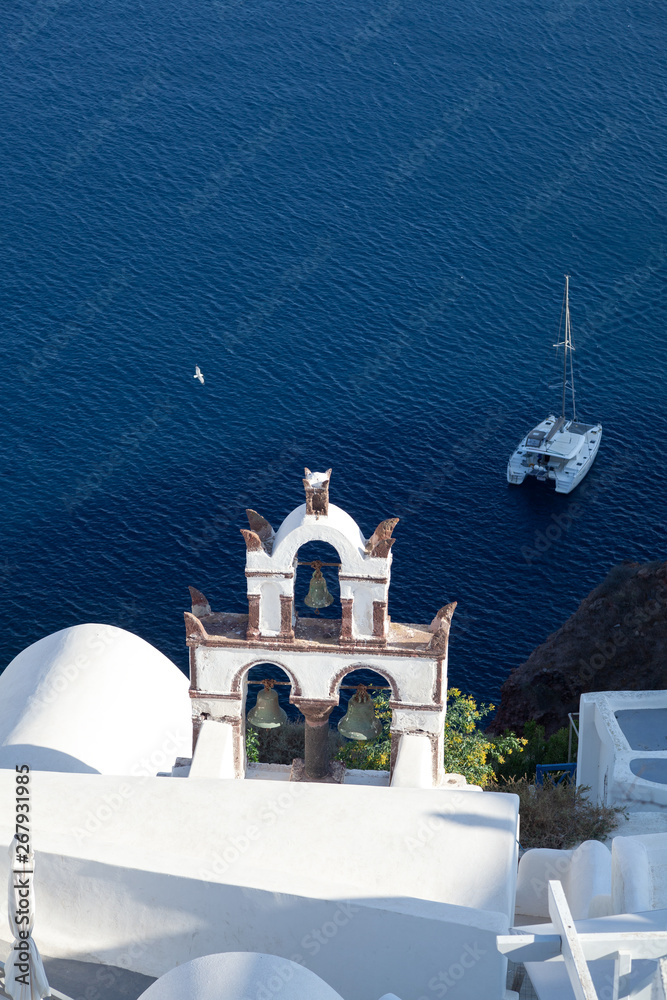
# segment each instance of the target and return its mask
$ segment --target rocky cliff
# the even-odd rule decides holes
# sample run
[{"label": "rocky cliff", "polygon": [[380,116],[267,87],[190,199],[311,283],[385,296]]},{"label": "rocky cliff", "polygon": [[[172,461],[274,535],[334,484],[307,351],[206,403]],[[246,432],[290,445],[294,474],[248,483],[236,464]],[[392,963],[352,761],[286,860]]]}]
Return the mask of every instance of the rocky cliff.
[{"label": "rocky cliff", "polygon": [[613,568],[602,584],[593,590],[567,622],[532,653],[528,660],[512,672],[502,688],[500,708],[490,727],[491,732],[502,733],[507,727],[520,732],[526,720],[534,719],[545,726],[547,735],[568,723],[568,712],[578,712],[580,694],[591,691],[664,689],[667,685],[667,561],[644,564],[626,562]]}]

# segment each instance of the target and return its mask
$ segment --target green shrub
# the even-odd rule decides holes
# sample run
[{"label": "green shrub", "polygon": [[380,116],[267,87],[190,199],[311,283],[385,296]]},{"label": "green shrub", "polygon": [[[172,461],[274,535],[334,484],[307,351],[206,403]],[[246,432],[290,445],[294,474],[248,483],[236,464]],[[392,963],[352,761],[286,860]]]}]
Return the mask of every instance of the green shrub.
[{"label": "green shrub", "polygon": [[[278,728],[273,729],[257,728],[248,725],[246,739],[246,750],[249,760],[256,762],[279,764],[291,764],[294,758],[303,758],[304,754],[305,727],[304,723],[289,721]],[[255,755],[251,757],[251,749]]]},{"label": "green shrub", "polygon": [[[524,737],[526,741],[521,757],[507,758],[495,767],[496,779],[520,778],[524,776],[534,779],[537,764],[551,764],[568,762],[569,727],[563,727],[546,739],[544,727],[531,719],[524,725]],[[572,757],[576,761],[577,745],[577,737],[573,730],[572,747]]]},{"label": "green shrub", "polygon": [[[444,764],[446,772],[462,774],[468,782],[484,786],[495,780],[495,767],[513,753],[520,754],[523,748],[524,740],[510,733],[497,737],[488,737],[479,730],[478,723],[495,708],[491,705],[478,706],[471,696],[465,695],[453,687],[449,692],[444,738]],[[381,770],[389,770],[391,753],[390,725],[391,715],[388,696],[383,693],[374,698],[376,716],[382,721],[382,732],[375,740],[367,742],[346,741],[335,757],[350,768]]]},{"label": "green shrub", "polygon": [[591,803],[586,796],[588,788],[565,782],[556,784],[546,778],[544,784],[540,786],[531,783],[525,778],[502,780],[496,787],[497,791],[518,794],[520,801],[521,826],[520,831],[521,845],[523,849],[536,848],[569,849],[586,840],[603,840],[615,829],[625,812],[622,807],[608,807]]},{"label": "green shrub", "polygon": [[334,758],[344,763],[347,768],[367,770],[390,770],[391,748],[390,728],[392,711],[389,706],[389,696],[382,692],[373,699],[375,714],[382,724],[382,729],[380,733],[374,740],[365,742],[344,740]]},{"label": "green shrub", "polygon": [[[503,766],[512,755],[522,755],[526,741],[510,732],[497,737],[486,736],[479,728],[479,723],[495,709],[493,705],[478,705],[472,697],[453,688],[449,690],[444,737],[444,764],[446,772],[462,774],[469,783],[485,786],[496,780],[498,768]],[[382,692],[373,699],[376,717],[382,722],[382,730],[376,739],[367,742],[346,740],[335,730],[330,731],[332,758],[343,762],[347,768],[367,770],[390,770],[391,744],[390,728],[392,712],[388,694]],[[255,730],[249,725],[246,746],[249,761],[290,764],[294,758],[304,757],[304,724],[290,722],[276,730]],[[524,772],[519,764],[519,773]]]},{"label": "green shrub", "polygon": [[445,722],[444,743],[444,763],[446,772],[462,774],[469,783],[484,787],[495,780],[497,767],[505,762],[510,756],[522,754],[526,740],[510,732],[497,737],[488,736],[479,729],[479,723],[495,709],[493,705],[478,705],[472,696],[462,694],[457,688],[450,688],[448,694],[448,704]]},{"label": "green shrub", "polygon": [[[258,729],[249,724],[246,733],[246,751],[249,762],[258,762],[276,764],[291,764],[294,759],[304,757],[305,749],[305,723],[291,720],[278,728],[272,729]],[[334,754],[338,748],[340,739],[336,731],[330,729],[330,754]]]},{"label": "green shrub", "polygon": [[248,762],[253,763],[259,762],[259,743],[258,730],[250,725],[248,725],[246,735],[246,753]]}]

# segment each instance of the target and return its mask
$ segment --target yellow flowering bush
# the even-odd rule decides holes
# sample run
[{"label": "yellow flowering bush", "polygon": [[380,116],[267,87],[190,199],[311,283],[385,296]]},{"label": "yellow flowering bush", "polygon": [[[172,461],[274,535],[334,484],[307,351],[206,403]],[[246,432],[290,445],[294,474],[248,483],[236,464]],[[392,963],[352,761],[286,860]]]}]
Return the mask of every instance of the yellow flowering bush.
[{"label": "yellow flowering bush", "polygon": [[[449,690],[444,737],[444,764],[446,772],[462,774],[469,783],[486,786],[492,783],[496,776],[495,767],[505,761],[509,755],[522,753],[527,740],[510,733],[497,737],[486,736],[478,727],[479,723],[495,709],[493,705],[478,705],[472,696],[462,694],[459,689],[453,688]],[[340,748],[335,759],[340,760],[349,768],[380,770],[390,770],[391,743],[390,734],[391,712],[388,695],[381,693],[374,699],[375,713],[382,723],[382,731],[375,740],[367,742],[350,741]]]},{"label": "yellow flowering bush", "polygon": [[458,688],[450,688],[448,694],[444,739],[444,762],[446,772],[462,774],[469,783],[485,787],[494,781],[496,774],[496,766],[505,762],[506,758],[514,753],[521,754],[528,741],[510,732],[498,737],[488,736],[478,728],[480,722],[495,709],[492,704],[478,706],[474,698],[463,694]]}]

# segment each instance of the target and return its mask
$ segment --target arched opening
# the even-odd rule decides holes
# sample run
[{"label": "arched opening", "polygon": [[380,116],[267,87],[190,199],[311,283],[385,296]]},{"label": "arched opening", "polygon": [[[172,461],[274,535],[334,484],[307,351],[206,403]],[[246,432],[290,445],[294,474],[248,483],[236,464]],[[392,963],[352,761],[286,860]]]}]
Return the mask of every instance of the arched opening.
[{"label": "arched opening", "polygon": [[362,668],[352,668],[343,675],[336,684],[332,695],[338,694],[339,700],[338,707],[333,710],[330,717],[330,725],[336,727],[347,711],[349,701],[361,683],[368,688],[370,696],[374,698],[382,693],[388,699],[393,697],[393,688],[388,678],[373,670],[364,667]]},{"label": "arched opening", "polygon": [[[244,679],[244,699],[245,741],[248,763],[276,764],[291,765],[293,759],[304,756],[304,719],[296,707],[290,703],[290,695],[292,691],[292,680],[284,669],[278,665],[268,662],[251,665]],[[258,694],[264,689],[264,683],[266,679],[274,681],[272,690],[277,693],[279,707],[286,713],[287,721],[277,728],[264,728],[260,726],[253,726],[248,717],[256,706]]]},{"label": "arched opening", "polygon": [[[336,758],[346,767],[351,779],[355,771],[375,772],[378,778],[370,783],[388,784],[392,758],[392,739],[390,731],[392,712],[389,705],[395,688],[385,676],[368,668],[352,668],[336,681],[334,693],[338,693],[339,701],[338,707],[331,713],[330,722],[336,729]],[[349,730],[368,733],[366,739],[348,738]],[[364,779],[367,784],[370,775]],[[337,727],[344,721],[342,728]]]},{"label": "arched opening", "polygon": [[[296,555],[294,590],[296,615],[301,618],[309,618],[316,617],[332,619],[341,619],[340,590],[338,576],[341,559],[335,548],[330,543],[319,541],[311,541],[301,546]],[[316,561],[322,562],[321,572],[326,584],[326,589],[334,600],[329,606],[316,609],[305,604],[315,569],[310,564]]]},{"label": "arched opening", "polygon": [[[274,778],[285,777],[296,759],[316,761],[323,753],[333,766],[381,772],[371,784],[387,784],[390,765],[390,740],[389,729],[391,720],[390,699],[399,695],[393,679],[367,667],[351,666],[331,681],[330,696],[339,702],[327,720],[325,745],[318,745],[315,758],[312,742],[308,743],[306,735],[312,736],[313,730],[308,729],[303,715],[290,701],[290,694],[301,695],[299,678],[276,663],[262,661],[246,667],[236,675],[234,685],[243,691],[243,738],[248,762],[247,777],[272,777],[270,771],[252,765],[268,765],[275,768]],[[350,702],[361,683],[374,703],[369,717],[380,719],[377,733],[364,741],[357,738],[348,739],[338,728],[338,724],[348,711]],[[271,704],[270,717],[261,716],[260,722],[268,721],[269,726],[253,725],[259,716],[252,716],[266,679],[273,682],[270,689],[274,697],[265,700],[265,705]]]}]

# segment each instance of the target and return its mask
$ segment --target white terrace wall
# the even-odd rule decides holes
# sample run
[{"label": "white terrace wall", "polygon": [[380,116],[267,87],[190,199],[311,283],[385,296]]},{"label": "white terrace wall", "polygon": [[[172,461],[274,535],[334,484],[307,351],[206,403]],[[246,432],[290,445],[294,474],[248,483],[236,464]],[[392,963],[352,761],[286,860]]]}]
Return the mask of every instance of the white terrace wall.
[{"label": "white terrace wall", "polygon": [[[506,962],[496,950],[494,935],[507,931],[513,915],[517,859],[518,798],[504,794],[299,783],[35,773],[31,778],[32,841],[36,849],[36,941],[46,954],[107,962],[155,976],[202,954],[230,950],[262,951],[300,960],[349,1000],[365,1000],[393,991],[404,1000],[433,998],[431,983],[453,983],[449,995],[457,1000],[493,1000],[500,995]],[[0,885],[6,877],[14,819],[10,808],[0,812]],[[13,801],[15,774],[0,770],[0,801]],[[0,893],[0,923],[4,918],[5,895]]]},{"label": "white terrace wall", "polygon": [[501,1000],[507,964],[495,947],[495,935],[507,933],[510,923],[506,915],[416,899],[319,899],[222,884],[38,853],[38,918],[34,935],[42,954],[110,964],[156,977],[191,959],[223,951],[259,951],[293,959],[317,974],[346,1000],[366,1000],[393,991],[404,1000],[440,996],[444,987],[452,1000]]},{"label": "white terrace wall", "polygon": [[641,776],[644,765],[660,766],[667,779],[667,749],[645,749],[633,748],[626,737],[616,716],[616,712],[633,711],[646,711],[646,736],[655,723],[649,721],[652,715],[660,715],[661,719],[667,719],[667,691],[614,691],[582,694],[580,702],[579,742],[577,764],[577,784],[590,787],[592,798],[599,803],[627,805],[633,808],[660,808],[667,805],[667,781],[653,781]]}]

